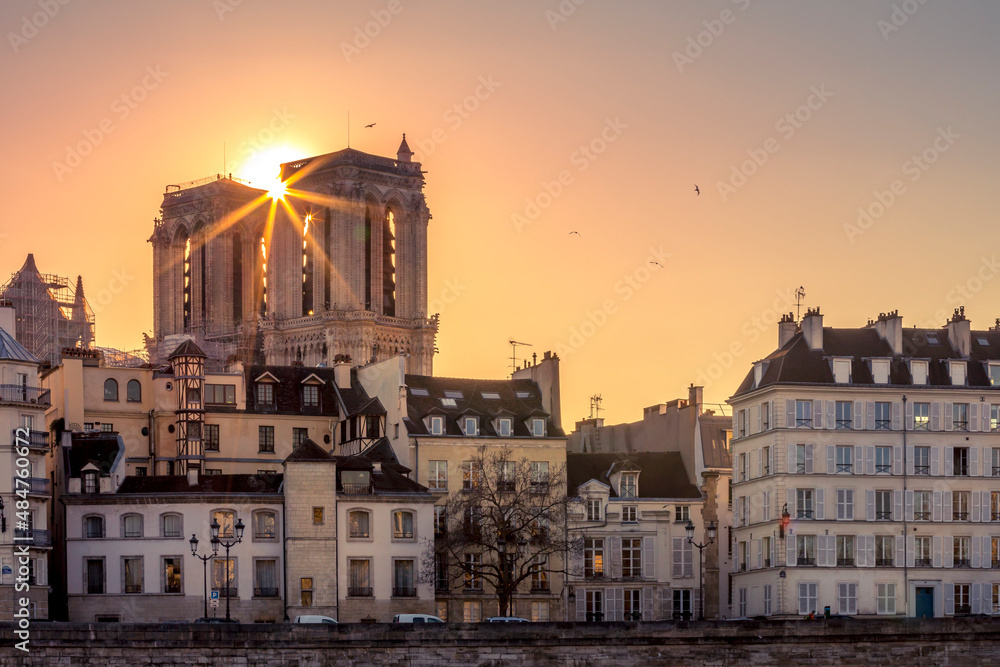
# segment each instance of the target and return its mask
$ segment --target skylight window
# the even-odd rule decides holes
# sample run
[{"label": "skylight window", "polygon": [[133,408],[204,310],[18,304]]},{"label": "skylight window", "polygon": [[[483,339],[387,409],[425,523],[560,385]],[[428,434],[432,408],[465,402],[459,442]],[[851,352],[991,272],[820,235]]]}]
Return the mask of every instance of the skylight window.
[{"label": "skylight window", "polygon": [[526,399],[531,397],[531,393],[527,391],[519,391],[515,392],[516,397],[520,399]]},{"label": "skylight window", "polygon": [[990,344],[987,338],[979,337],[977,339],[979,345],[984,346],[989,346]]},{"label": "skylight window", "polygon": [[410,394],[413,396],[425,396],[423,397],[429,396],[428,390],[424,388],[410,388]]},{"label": "skylight window", "polygon": [[445,397],[453,399],[463,399],[463,394],[461,391],[451,390],[445,390],[444,393]]},{"label": "skylight window", "polygon": [[452,398],[442,398],[441,401],[442,406],[447,407],[453,408],[457,407],[456,399]]},{"label": "skylight window", "polygon": [[493,400],[500,400],[500,394],[496,392],[485,392],[481,392],[482,399]]},{"label": "skylight window", "polygon": [[939,345],[938,333],[926,333],[926,337],[928,344],[933,345]]}]

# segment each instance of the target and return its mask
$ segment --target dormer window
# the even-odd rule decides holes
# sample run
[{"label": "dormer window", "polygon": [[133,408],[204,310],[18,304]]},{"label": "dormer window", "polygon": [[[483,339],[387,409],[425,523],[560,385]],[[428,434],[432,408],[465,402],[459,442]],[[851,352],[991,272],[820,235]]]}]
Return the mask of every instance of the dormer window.
[{"label": "dormer window", "polygon": [[99,487],[98,480],[99,479],[97,471],[85,471],[82,475],[84,493],[96,493]]},{"label": "dormer window", "polygon": [[543,419],[536,418],[531,420],[531,432],[534,437],[545,437],[545,420]]},{"label": "dormer window", "polygon": [[952,385],[964,386],[966,383],[966,361],[949,361],[949,370]]},{"label": "dormer window", "polygon": [[754,363],[754,387],[760,386],[765,369],[765,363],[761,361]]},{"label": "dormer window", "polygon": [[430,431],[431,435],[444,435],[444,416],[431,416],[430,419]]},{"label": "dormer window", "polygon": [[914,360],[910,362],[910,371],[912,379],[912,383],[915,385],[924,385],[928,384],[928,362],[921,360]]},{"label": "dormer window", "polygon": [[267,382],[258,382],[256,385],[256,401],[259,406],[274,406],[274,387],[273,383]]},{"label": "dormer window", "polygon": [[634,472],[623,472],[621,476],[619,495],[622,498],[637,498],[637,483],[638,473]]},{"label": "dormer window", "polygon": [[990,380],[991,386],[995,387],[1000,386],[1000,363],[992,363],[992,362],[988,364],[988,372]]},{"label": "dormer window", "polygon": [[498,421],[498,435],[504,437],[508,437],[511,435],[512,421],[510,418],[500,418]]},{"label": "dormer window", "polygon": [[890,364],[888,359],[873,359],[871,362],[871,368],[874,384],[889,384],[889,378]]},{"label": "dormer window", "polygon": [[849,384],[852,380],[852,359],[834,359],[832,363],[833,368],[834,382],[838,384]]},{"label": "dormer window", "polygon": [[588,499],[586,502],[587,521],[601,521],[602,512],[601,511],[601,499]]},{"label": "dormer window", "polygon": [[302,390],[302,399],[304,408],[319,408],[319,386],[315,385],[303,385]]},{"label": "dormer window", "polygon": [[478,422],[477,418],[473,417],[465,417],[463,421],[463,431],[466,436],[474,436],[478,435]]}]

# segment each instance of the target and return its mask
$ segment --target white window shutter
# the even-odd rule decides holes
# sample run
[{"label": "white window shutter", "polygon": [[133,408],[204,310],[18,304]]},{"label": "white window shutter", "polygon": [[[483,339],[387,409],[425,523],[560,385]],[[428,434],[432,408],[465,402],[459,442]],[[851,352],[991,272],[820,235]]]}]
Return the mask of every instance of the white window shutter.
[{"label": "white window shutter", "polygon": [[812,474],[814,471],[814,451],[815,445],[811,444],[807,444],[805,451],[805,472],[808,474]]},{"label": "white window shutter", "polygon": [[757,450],[756,454],[757,466],[757,477],[763,477],[763,470],[764,454],[763,450]]},{"label": "white window shutter", "polygon": [[604,590],[605,606],[602,620],[607,621],[613,621],[620,620],[621,616],[617,614],[616,603],[616,589],[612,588],[607,588]]},{"label": "white window shutter", "polygon": [[907,401],[905,408],[905,427],[907,431],[912,431],[914,427],[914,411],[912,402]]},{"label": "white window shutter", "polygon": [[944,590],[945,614],[948,615],[953,615],[955,611],[954,588],[952,584],[948,583],[943,585]]},{"label": "white window shutter", "polygon": [[865,567],[874,567],[875,563],[875,538],[872,534],[868,536],[864,536],[866,556],[865,559]]},{"label": "white window shutter", "polygon": [[942,567],[942,537],[938,535],[932,536],[933,559],[932,561],[933,567]]},{"label": "white window shutter", "polygon": [[866,489],[866,521],[875,521],[875,490],[871,489]]},{"label": "white window shutter", "polygon": [[946,446],[944,449],[944,476],[954,476],[954,447],[950,446]]},{"label": "white window shutter", "polygon": [[875,430],[875,403],[870,401],[865,403],[866,417],[866,430]]},{"label": "white window shutter", "polygon": [[991,499],[991,491],[982,491],[982,522],[993,522],[992,510],[993,511]]},{"label": "white window shutter", "polygon": [[984,477],[992,477],[992,453],[990,447],[984,447],[982,450],[982,464],[981,475]]},{"label": "white window shutter", "polygon": [[854,448],[854,459],[852,469],[854,474],[864,474],[864,448],[860,445],[856,445]]},{"label": "white window shutter", "polygon": [[866,536],[860,535],[855,537],[856,543],[856,549],[857,553],[856,564],[857,567],[868,567],[867,558],[867,540]]},{"label": "white window shutter", "polygon": [[942,493],[939,489],[932,492],[932,521],[938,522],[942,521]]},{"label": "white window shutter", "polygon": [[836,566],[836,535],[826,535],[827,553],[827,561],[830,567]]},{"label": "white window shutter", "polygon": [[738,420],[739,410],[734,410],[732,416],[732,435],[733,439],[739,438],[739,427]]},{"label": "white window shutter", "polygon": [[971,568],[981,568],[981,542],[978,535],[971,538]]},{"label": "white window shutter", "polygon": [[813,400],[813,429],[823,429],[823,400]]},{"label": "white window shutter", "polygon": [[[905,557],[904,552],[905,537],[901,535],[897,535],[895,538],[895,554],[894,565],[901,568]],[[910,558],[913,559],[912,549],[910,553]]]},{"label": "white window shutter", "polygon": [[896,402],[892,402],[891,407],[891,426],[892,430],[901,430],[900,408],[900,404]]},{"label": "white window shutter", "polygon": [[914,498],[912,489],[904,492],[905,514],[905,521],[914,521]]},{"label": "white window shutter", "polygon": [[954,567],[954,544],[953,542],[955,538],[949,538],[946,540],[942,538],[943,558],[943,567],[949,569]]},{"label": "white window shutter", "polygon": [[607,555],[610,567],[610,575],[612,579],[619,579],[621,576],[621,536],[612,536],[607,540],[609,553]]},{"label": "white window shutter", "polygon": [[972,614],[978,614],[982,613],[982,589],[986,586],[983,586],[979,583],[973,583],[971,587],[971,610]]},{"label": "white window shutter", "polygon": [[785,428],[794,428],[796,425],[795,402],[793,399],[786,399],[786,421]]},{"label": "white window shutter", "polygon": [[820,488],[814,491],[816,507],[815,514],[816,519],[821,520],[825,519],[824,510],[824,489]]},{"label": "white window shutter", "polygon": [[971,522],[977,523],[981,521],[981,509],[978,494],[977,492],[970,492],[971,518]]},{"label": "white window shutter", "polygon": [[836,445],[826,445],[826,469],[827,474],[835,474],[836,468],[835,462],[836,450]]},{"label": "white window shutter", "polygon": [[870,475],[875,475],[875,457],[874,455],[875,451],[874,446],[865,446],[865,474]]},{"label": "white window shutter", "polygon": [[893,490],[893,506],[892,521],[900,521],[904,515],[903,514],[903,490]]},{"label": "white window shutter", "polygon": [[740,508],[742,497],[738,497],[734,499],[733,508],[734,510],[732,520],[732,524],[733,528],[739,528]]},{"label": "white window shutter", "polygon": [[816,565],[820,567],[825,567],[830,566],[827,559],[826,538],[829,536],[823,535],[818,535],[816,538]]},{"label": "white window shutter", "polygon": [[586,590],[579,587],[576,591],[577,604],[576,605],[576,618],[577,622],[584,622],[586,619]]},{"label": "white window shutter", "polygon": [[796,488],[788,488],[786,491],[786,502],[788,506],[788,511],[790,515],[794,518],[796,515],[796,509],[795,505],[796,497]]},{"label": "white window shutter", "polygon": [[952,491],[948,490],[942,493],[942,521],[949,522],[953,520],[953,495]]},{"label": "white window shutter", "polygon": [[[37,584],[41,586],[48,586],[47,571],[47,564],[48,560],[47,557],[43,557],[36,560],[36,576]],[[144,578],[144,573],[140,570],[140,576]]]},{"label": "white window shutter", "polygon": [[954,420],[953,404],[946,402],[943,404],[944,418],[944,431],[952,431],[954,427],[953,419]]},{"label": "white window shutter", "polygon": [[652,580],[656,578],[655,555],[655,537],[646,535],[643,539],[643,562],[642,566],[643,572],[643,579]]},{"label": "white window shutter", "polygon": [[979,476],[979,449],[976,447],[969,447],[969,475],[974,477]]},{"label": "white window shutter", "polygon": [[940,476],[940,448],[936,447],[931,447],[930,453],[931,455],[931,461],[930,468],[931,476]]},{"label": "white window shutter", "polygon": [[915,466],[914,462],[915,450],[913,446],[906,446],[906,474],[911,476],[915,474]]},{"label": "white window shutter", "polygon": [[756,553],[755,568],[760,570],[763,566],[763,557],[762,540],[755,540],[755,555]]},{"label": "white window shutter", "polygon": [[836,402],[829,399],[826,403],[826,428],[831,430],[836,428],[835,409]]},{"label": "white window shutter", "polygon": [[683,551],[682,540],[685,538],[674,537],[672,554],[673,553],[671,570],[673,578],[679,578],[683,576]]},{"label": "white window shutter", "polygon": [[932,402],[930,405],[930,430],[935,431],[941,430],[940,420],[941,406],[940,402]]},{"label": "white window shutter", "polygon": [[797,448],[796,444],[790,443],[786,445],[787,455],[787,472],[790,474],[794,474],[797,469],[797,465],[796,454]]},{"label": "white window shutter", "polygon": [[756,427],[755,432],[759,433],[762,431],[761,408],[760,404],[752,407],[752,412],[755,416],[755,421]]},{"label": "white window shutter", "polygon": [[[906,563],[908,567],[915,567],[915,536],[911,535],[905,536],[906,544]],[[897,538],[897,558],[900,563],[902,562],[902,557],[900,553],[900,542],[902,535]]]},{"label": "white window shutter", "polygon": [[791,567],[796,566],[796,537],[789,535],[786,538],[786,566]]},{"label": "white window shutter", "polygon": [[991,429],[991,423],[990,419],[991,413],[991,403],[984,403],[983,408],[981,414],[981,426],[980,430],[984,432],[989,432]]},{"label": "white window shutter", "polygon": [[[644,587],[641,592],[643,620],[653,620],[653,588],[649,587]],[[622,594],[621,589],[618,594]],[[622,613],[623,611],[623,603],[622,605]]]},{"label": "white window shutter", "polygon": [[862,430],[864,422],[863,403],[860,401],[855,401],[853,409],[853,430]]},{"label": "white window shutter", "polygon": [[979,431],[979,415],[978,411],[979,407],[979,403],[973,402],[969,404],[967,417],[968,423],[968,429],[971,431]]},{"label": "white window shutter", "polygon": [[893,447],[893,475],[903,475],[903,470],[902,460],[903,456],[903,450],[902,446],[898,445]]}]

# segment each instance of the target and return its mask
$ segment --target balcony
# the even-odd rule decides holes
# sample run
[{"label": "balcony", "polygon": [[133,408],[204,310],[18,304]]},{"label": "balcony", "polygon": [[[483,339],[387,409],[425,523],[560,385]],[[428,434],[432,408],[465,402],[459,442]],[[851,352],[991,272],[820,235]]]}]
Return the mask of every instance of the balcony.
[{"label": "balcony", "polygon": [[546,593],[550,591],[550,587],[548,581],[536,581],[531,584],[530,593]]},{"label": "balcony", "polygon": [[125,588],[124,592],[127,594],[138,594],[142,593],[142,584],[128,584],[126,583],[124,588]]},{"label": "balcony", "polygon": [[914,513],[914,520],[919,521],[931,521],[931,513],[928,511],[919,511]]},{"label": "balcony", "polygon": [[392,593],[393,597],[416,597],[416,589],[412,587],[397,587],[393,586]]},{"label": "balcony", "polygon": [[876,520],[881,521],[892,521],[891,510],[876,510]]},{"label": "balcony", "polygon": [[955,605],[955,615],[962,614],[971,614],[971,605]]},{"label": "balcony", "polygon": [[275,598],[279,596],[279,589],[276,587],[255,587],[253,592],[254,597]]},{"label": "balcony", "polygon": [[214,591],[219,591],[219,598],[238,598],[238,591],[237,587],[217,587],[213,586],[212,589]]},{"label": "balcony", "polygon": [[994,569],[1000,569],[1000,559],[993,559],[991,562],[991,568]]},{"label": "balcony", "polygon": [[15,530],[14,537],[14,545],[23,544],[34,547],[48,547],[52,546],[52,540],[50,531],[41,529],[29,529],[27,530]]},{"label": "balcony", "polygon": [[893,558],[876,558],[876,567],[892,567],[894,563]]},{"label": "balcony", "polygon": [[971,567],[971,562],[969,558],[960,558],[956,557],[954,560],[953,567],[958,568],[967,568]]},{"label": "balcony", "polygon": [[837,558],[837,567],[855,567],[855,559],[851,557],[849,558]]},{"label": "balcony", "polygon": [[586,570],[584,575],[586,579],[603,579],[604,575],[603,570],[598,571],[592,570]]},{"label": "balcony", "polygon": [[548,494],[549,490],[549,485],[547,480],[543,481],[532,481],[530,488],[530,493],[537,494],[541,495]]},{"label": "balcony", "polygon": [[914,475],[930,475],[930,469],[929,465],[916,465],[914,469]]},{"label": "balcony", "polygon": [[371,484],[370,483],[342,483],[342,492],[347,495],[371,495]]},{"label": "balcony", "polygon": [[25,446],[31,449],[48,450],[49,446],[48,441],[48,432],[44,431],[38,431],[32,430],[28,432],[27,440],[19,440],[19,433],[20,429],[14,429],[12,433],[12,442],[16,442],[17,446]]},{"label": "balcony", "polygon": [[50,390],[41,388],[15,384],[0,384],[0,402],[9,403],[34,404],[45,406],[50,406]]},{"label": "balcony", "polygon": [[813,519],[813,509],[798,509],[796,514],[796,518],[801,519]]},{"label": "balcony", "polygon": [[815,566],[816,562],[815,558],[799,556],[796,561],[796,565],[801,566]]},{"label": "balcony", "polygon": [[356,587],[352,586],[348,588],[348,597],[372,597],[372,587]]},{"label": "balcony", "polygon": [[915,558],[915,567],[932,567],[932,558]]},{"label": "balcony", "polygon": [[51,496],[51,487],[50,480],[45,478],[30,478],[14,477],[13,486],[13,491],[15,494],[21,491],[26,491],[29,495],[42,496]]},{"label": "balcony", "polygon": [[954,511],[953,514],[953,521],[969,521],[969,512]]},{"label": "balcony", "polygon": [[763,560],[763,568],[770,568],[771,566],[771,561],[768,557]]}]

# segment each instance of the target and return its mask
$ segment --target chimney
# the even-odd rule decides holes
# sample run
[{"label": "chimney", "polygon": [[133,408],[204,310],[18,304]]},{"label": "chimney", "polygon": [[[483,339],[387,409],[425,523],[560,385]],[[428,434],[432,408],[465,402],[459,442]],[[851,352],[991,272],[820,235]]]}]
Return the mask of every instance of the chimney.
[{"label": "chimney", "polygon": [[902,355],[902,318],[898,314],[898,309],[880,316],[879,321],[882,325],[880,334],[884,340],[888,343],[892,351],[893,355]]},{"label": "chimney", "polygon": [[15,312],[14,307],[12,302],[8,300],[2,300],[0,303],[0,327],[16,340],[16,333],[15,329],[16,323]]},{"label": "chimney", "polygon": [[801,328],[806,342],[810,350],[815,351],[823,349],[823,318],[819,307],[812,309],[807,308],[806,314],[802,321]]},{"label": "chimney", "polygon": [[689,397],[688,402],[690,406],[695,406],[697,414],[701,414],[701,406],[703,402],[703,387],[691,384],[689,387]]},{"label": "chimney", "polygon": [[373,472],[377,474],[381,474],[382,472],[382,464],[380,461],[377,461],[373,462]]},{"label": "chimney", "polygon": [[347,355],[338,355],[335,359],[334,367],[336,384],[338,389],[351,389],[351,358]]},{"label": "chimney", "polygon": [[189,486],[194,486],[198,485],[199,481],[199,472],[198,468],[190,468],[187,472],[187,479]]},{"label": "chimney", "polygon": [[778,347],[781,348],[791,340],[797,332],[798,326],[791,312],[787,314],[783,314],[779,323],[779,334]]},{"label": "chimney", "polygon": [[971,326],[964,314],[964,306],[955,309],[953,317],[947,324],[948,336],[949,342],[954,350],[963,357],[967,357],[970,355],[971,343]]}]

